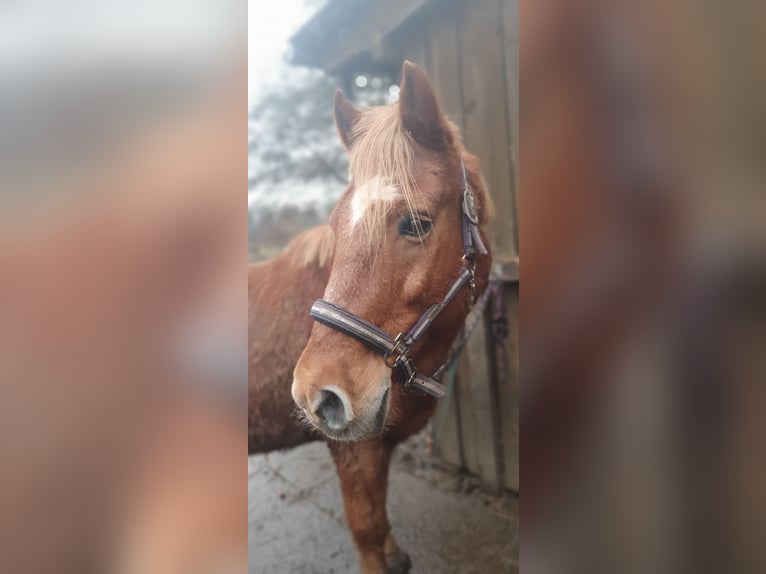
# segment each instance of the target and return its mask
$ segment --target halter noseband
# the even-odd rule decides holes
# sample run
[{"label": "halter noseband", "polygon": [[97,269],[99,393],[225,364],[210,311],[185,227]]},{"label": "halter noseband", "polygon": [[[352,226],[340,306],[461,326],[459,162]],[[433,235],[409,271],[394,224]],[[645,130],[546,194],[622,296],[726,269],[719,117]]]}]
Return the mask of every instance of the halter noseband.
[{"label": "halter noseband", "polygon": [[478,230],[478,220],[473,195],[468,185],[464,164],[461,159],[462,185],[462,218],[463,259],[465,265],[445,296],[442,301],[431,306],[406,333],[400,333],[394,338],[377,326],[338,306],[318,298],[312,306],[310,316],[318,322],[343,333],[382,355],[387,366],[392,369],[399,368],[403,372],[405,389],[413,386],[426,393],[437,398],[444,397],[445,387],[434,379],[418,373],[410,354],[411,348],[431,325],[439,314],[467,283],[471,292],[471,304],[476,303],[475,282],[475,264],[474,257],[477,252],[484,255],[488,253]]}]

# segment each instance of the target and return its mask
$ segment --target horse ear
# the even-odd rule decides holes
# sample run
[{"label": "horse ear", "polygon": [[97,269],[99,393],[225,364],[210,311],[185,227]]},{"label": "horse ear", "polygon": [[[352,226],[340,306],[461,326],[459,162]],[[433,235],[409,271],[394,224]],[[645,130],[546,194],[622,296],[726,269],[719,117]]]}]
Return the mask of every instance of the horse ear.
[{"label": "horse ear", "polygon": [[353,141],[353,125],[361,113],[345,96],[342,90],[338,89],[335,94],[334,101],[334,118],[337,129],[344,146],[349,149]]},{"label": "horse ear", "polygon": [[402,72],[402,79],[399,97],[399,106],[402,123],[416,141],[422,145],[434,149],[442,149],[449,141],[449,130],[435,94],[428,78],[423,70],[411,62],[406,60],[403,65]]}]

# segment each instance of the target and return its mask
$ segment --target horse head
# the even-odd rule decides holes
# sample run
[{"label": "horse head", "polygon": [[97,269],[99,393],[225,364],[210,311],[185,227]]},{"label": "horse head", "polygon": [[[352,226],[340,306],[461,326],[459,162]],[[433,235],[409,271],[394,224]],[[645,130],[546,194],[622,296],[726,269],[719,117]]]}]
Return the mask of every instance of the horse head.
[{"label": "horse head", "polygon": [[[350,183],[329,218],[335,237],[334,257],[323,300],[345,310],[390,334],[406,333],[432,305],[442,302],[464,267],[464,190],[467,184],[474,198],[477,224],[486,223],[492,208],[479,171],[478,159],[465,151],[456,127],[444,116],[426,74],[412,63],[404,62],[399,102],[388,106],[358,109],[338,91],[335,98],[335,122],[350,159]],[[317,321],[293,373],[292,396],[308,422],[332,439],[355,440],[378,434],[398,422],[401,402],[405,396],[401,370],[389,368],[391,362],[345,333]],[[462,287],[411,349],[411,356],[420,371],[430,375],[444,360],[471,306],[471,292]],[[487,287],[490,263],[489,253],[477,253],[474,260],[476,293]]]}]

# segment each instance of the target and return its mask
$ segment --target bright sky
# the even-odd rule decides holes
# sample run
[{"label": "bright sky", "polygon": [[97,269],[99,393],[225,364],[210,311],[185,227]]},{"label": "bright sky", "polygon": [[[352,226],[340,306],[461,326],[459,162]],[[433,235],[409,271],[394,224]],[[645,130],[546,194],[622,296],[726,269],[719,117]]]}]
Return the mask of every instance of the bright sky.
[{"label": "bright sky", "polygon": [[307,7],[305,0],[248,0],[248,74],[249,96],[251,100],[261,86],[274,80],[278,75],[291,35],[320,7],[321,3],[314,1],[311,7]]}]

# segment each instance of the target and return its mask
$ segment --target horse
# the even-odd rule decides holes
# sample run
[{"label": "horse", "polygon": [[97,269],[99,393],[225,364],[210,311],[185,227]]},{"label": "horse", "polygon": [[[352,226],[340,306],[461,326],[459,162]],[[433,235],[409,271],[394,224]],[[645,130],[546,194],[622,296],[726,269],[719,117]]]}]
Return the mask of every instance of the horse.
[{"label": "horse", "polygon": [[492,259],[481,227],[491,218],[492,202],[480,174],[479,159],[466,151],[458,131],[442,111],[426,73],[409,61],[403,62],[399,101],[387,106],[356,108],[339,89],[334,96],[334,122],[349,156],[350,182],[325,225],[302,233],[275,259],[249,265],[248,454],[267,452],[321,439],[327,443],[340,481],[347,521],[357,548],[362,573],[408,573],[412,561],[394,539],[386,512],[388,467],[395,446],[424,428],[437,406],[440,385],[422,374],[432,374],[444,362],[473,302],[487,287]]}]

